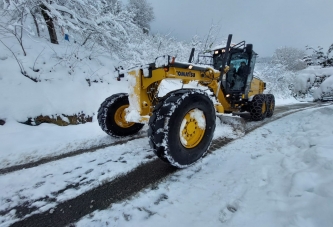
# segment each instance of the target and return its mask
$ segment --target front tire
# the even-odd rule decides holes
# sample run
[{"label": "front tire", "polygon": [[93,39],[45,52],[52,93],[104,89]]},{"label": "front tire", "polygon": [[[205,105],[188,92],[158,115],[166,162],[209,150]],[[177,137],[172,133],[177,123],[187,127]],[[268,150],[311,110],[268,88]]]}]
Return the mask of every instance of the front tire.
[{"label": "front tire", "polygon": [[159,102],[155,107],[153,114],[150,118],[148,134],[151,146],[158,157],[164,161],[178,168],[184,168],[192,164],[204,156],[208,149],[213,137],[216,123],[215,122],[216,118],[215,109],[213,104],[209,97],[204,91],[192,89],[182,89],[170,93]]},{"label": "front tire", "polygon": [[264,120],[267,115],[267,106],[266,95],[262,94],[258,94],[254,96],[250,104],[250,112],[251,118],[253,121],[257,121]]},{"label": "front tire", "polygon": [[135,134],[143,128],[144,124],[125,121],[125,114],[126,114],[125,110],[129,105],[128,94],[124,93],[119,93],[111,96],[104,101],[99,108],[97,116],[98,122],[103,131],[111,136],[116,137],[123,137]]}]

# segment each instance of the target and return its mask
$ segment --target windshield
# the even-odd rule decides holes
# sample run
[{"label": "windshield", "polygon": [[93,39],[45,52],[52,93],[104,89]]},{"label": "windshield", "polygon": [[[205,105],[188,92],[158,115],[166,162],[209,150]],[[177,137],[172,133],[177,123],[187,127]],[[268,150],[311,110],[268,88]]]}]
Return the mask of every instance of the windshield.
[{"label": "windshield", "polygon": [[237,71],[241,65],[242,62],[245,62],[245,65],[248,65],[248,54],[244,53],[233,53],[231,56],[229,64],[230,65],[232,64],[233,66],[236,70]]},{"label": "windshield", "polygon": [[228,63],[229,67],[229,70],[226,75],[226,83],[227,81],[226,87],[227,91],[232,92],[244,92],[248,76],[249,71],[248,62],[248,54],[247,54],[243,52],[233,52],[235,53],[231,53],[230,58]]}]

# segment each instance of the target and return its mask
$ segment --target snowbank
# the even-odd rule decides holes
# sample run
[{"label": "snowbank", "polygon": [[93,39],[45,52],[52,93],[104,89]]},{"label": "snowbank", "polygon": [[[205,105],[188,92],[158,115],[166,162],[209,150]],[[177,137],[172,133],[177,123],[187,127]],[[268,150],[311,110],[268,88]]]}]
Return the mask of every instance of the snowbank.
[{"label": "snowbank", "polygon": [[[331,92],[333,96],[333,80],[331,76],[332,74],[333,76],[333,67],[327,68],[322,68],[319,66],[311,66],[307,68],[298,72],[296,75],[293,89],[295,93],[299,92],[304,94],[311,90],[310,92],[312,93],[314,99],[321,99],[323,95],[328,95],[325,93],[329,93]],[[327,79],[325,78],[328,77]]]},{"label": "snowbank", "polygon": [[[331,76],[325,80],[322,84],[320,84],[319,88],[315,90],[313,95],[315,99],[320,99],[321,97],[324,101],[325,100],[327,96],[327,98],[332,98],[333,96],[333,76]],[[332,72],[330,75],[333,75],[333,69]]]},{"label": "snowbank", "polygon": [[7,40],[8,46],[13,46],[12,49],[19,60],[22,64],[29,77],[39,81],[37,83],[21,74],[20,69],[12,53],[1,45],[0,64],[0,89],[1,93],[0,98],[0,119],[13,119],[17,121],[25,121],[30,117],[36,117],[40,115],[45,115],[62,114],[71,115],[83,112],[88,115],[92,116],[98,109],[101,102],[114,93],[121,92],[126,92],[127,85],[125,80],[117,81],[112,60],[107,56],[102,55],[97,58],[91,58],[92,52],[83,48],[76,44],[64,43],[57,45],[49,44],[40,39],[33,40],[26,38],[24,44],[27,51],[27,56],[23,56],[21,51],[14,40]]}]

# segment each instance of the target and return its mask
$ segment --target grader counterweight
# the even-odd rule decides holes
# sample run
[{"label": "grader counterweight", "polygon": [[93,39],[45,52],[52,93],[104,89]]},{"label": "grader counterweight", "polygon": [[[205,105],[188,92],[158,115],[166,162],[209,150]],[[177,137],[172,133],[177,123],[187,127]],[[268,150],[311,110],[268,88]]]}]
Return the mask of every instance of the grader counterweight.
[{"label": "grader counterweight", "polygon": [[[265,87],[265,83],[259,79],[253,77],[256,55],[251,44],[246,45],[244,41],[235,45],[231,45],[232,34],[228,36],[227,46],[215,48],[212,52],[210,65],[192,64],[193,50],[188,63],[178,62],[170,56],[164,56],[156,58],[155,62],[128,70],[129,94],[115,94],[105,100],[98,111],[98,122],[102,129],[111,136],[122,137],[136,134],[147,122],[149,126],[148,134],[150,145],[153,149],[155,154],[164,161],[176,167],[183,168],[194,163],[204,155],[208,149],[213,137],[216,123],[216,114],[248,112],[254,121],[262,120],[273,115],[275,103],[274,96],[270,94],[263,94]],[[180,89],[172,91],[162,97],[158,97],[159,86],[163,80],[169,78],[176,79],[185,84],[195,80],[205,89]]]}]

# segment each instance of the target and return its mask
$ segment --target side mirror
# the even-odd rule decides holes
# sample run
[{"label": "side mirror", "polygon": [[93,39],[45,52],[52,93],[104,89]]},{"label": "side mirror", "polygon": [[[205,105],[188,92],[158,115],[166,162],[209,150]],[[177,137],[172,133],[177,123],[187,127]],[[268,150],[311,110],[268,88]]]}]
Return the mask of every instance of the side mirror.
[{"label": "side mirror", "polygon": [[251,54],[253,49],[253,45],[251,44],[247,44],[245,49],[247,54]]}]

